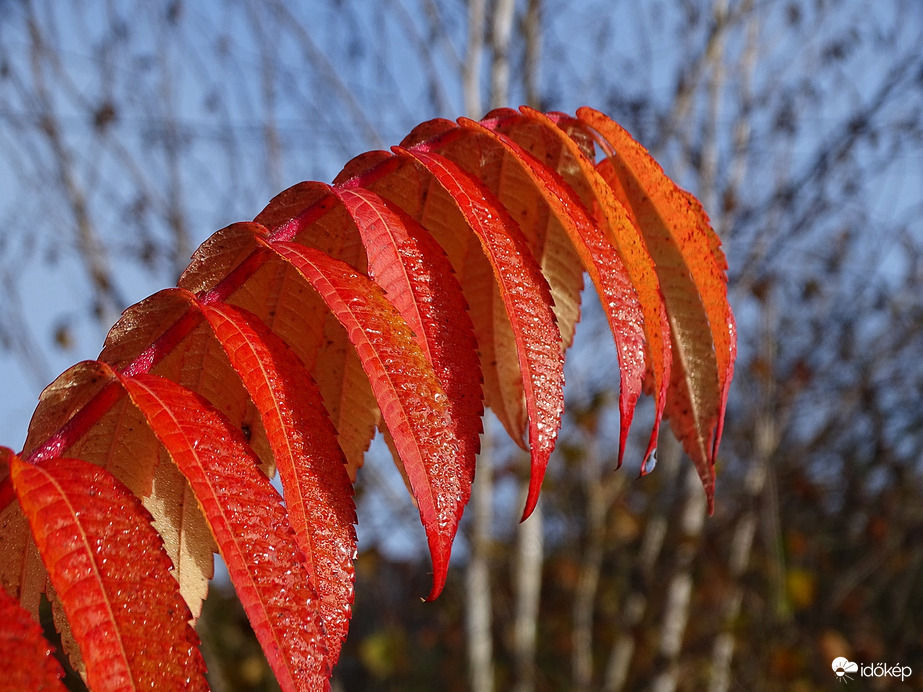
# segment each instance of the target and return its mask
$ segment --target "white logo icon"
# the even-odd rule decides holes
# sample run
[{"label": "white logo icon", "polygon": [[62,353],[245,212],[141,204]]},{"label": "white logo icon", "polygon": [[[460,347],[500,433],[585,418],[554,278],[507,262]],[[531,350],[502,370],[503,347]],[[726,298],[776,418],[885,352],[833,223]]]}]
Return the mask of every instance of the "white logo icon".
[{"label": "white logo icon", "polygon": [[838,657],[832,661],[832,668],[841,683],[845,679],[849,680],[853,679],[846,673],[854,673],[858,672],[859,668],[858,664],[850,661],[844,657]]}]

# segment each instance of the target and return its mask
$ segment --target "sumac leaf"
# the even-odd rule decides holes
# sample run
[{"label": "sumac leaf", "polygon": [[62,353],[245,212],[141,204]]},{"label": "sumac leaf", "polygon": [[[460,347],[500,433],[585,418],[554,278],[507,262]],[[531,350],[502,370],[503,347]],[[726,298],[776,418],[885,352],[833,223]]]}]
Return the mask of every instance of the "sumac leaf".
[{"label": "sumac leaf", "polygon": [[257,637],[283,690],[321,689],[331,674],[315,592],[305,571],[292,528],[278,494],[257,466],[257,459],[238,430],[204,400],[169,380],[141,372],[132,377],[121,377],[121,383],[179,469],[185,474],[200,504],[228,568],[228,572]]},{"label": "sumac leaf", "polygon": [[696,465],[712,506],[715,461],[736,354],[736,328],[727,297],[726,259],[720,249],[720,243],[700,205],[668,177],[645,149],[622,128],[606,116],[589,108],[580,108],[577,116],[598,133],[607,157],[598,167],[617,197],[629,210],[644,235],[659,272],[674,339],[674,371],[667,413],[678,436]]},{"label": "sumac leaf", "polygon": [[419,345],[430,362],[445,392],[457,438],[462,446],[459,452],[463,468],[468,477],[463,490],[473,481],[476,455],[479,451],[482,413],[481,374],[473,328],[462,291],[444,251],[421,225],[399,208],[372,192],[361,188],[335,189],[335,193],[348,210],[363,239],[368,257],[369,273],[411,328]]},{"label": "sumac leaf", "polygon": [[348,628],[355,572],[353,566],[356,551],[355,508],[344,456],[338,445],[335,431],[324,408],[318,388],[301,362],[282,340],[251,314],[227,304],[208,304],[200,306],[203,314],[260,413],[283,485],[286,508],[300,548],[304,551],[306,569],[317,591],[320,615],[325,627],[326,647],[332,663],[336,661]]},{"label": "sumac leaf", "polygon": [[172,564],[163,549],[161,540],[150,524],[151,518],[133,495],[108,472],[94,464],[75,459],[57,458],[34,465],[10,456],[11,478],[51,581],[68,618],[73,636],[80,648],[89,686],[94,690],[120,690],[149,688],[206,689],[204,674],[205,666],[198,649],[198,637],[190,626],[191,616],[170,573]]},{"label": "sumac leaf", "polygon": [[[314,323],[320,330],[320,340],[312,354],[305,361],[318,383],[348,462],[351,479],[355,479],[381,417],[374,398],[357,357],[344,330],[319,297],[308,288],[305,303],[310,305],[310,311],[300,310],[303,314],[301,329],[309,327],[302,322]],[[325,183],[306,181],[297,184],[277,195],[254,220],[267,227],[269,237],[275,241],[294,241],[316,249],[366,272],[366,250],[348,212]],[[254,304],[246,306],[265,321],[290,344],[295,345],[303,339],[277,329],[271,317]],[[290,276],[296,272],[285,264],[271,263],[271,267]],[[287,285],[283,284],[279,287],[285,292]]]},{"label": "sumac leaf", "polygon": [[[551,170],[537,161],[515,141],[516,123],[526,116],[509,116],[486,125],[463,120],[463,125],[509,151],[527,173],[536,189],[542,191],[544,200],[566,231],[597,290],[615,340],[620,366],[620,439],[618,459],[621,463],[635,405],[641,390],[642,378],[646,368],[651,374],[657,404],[654,424],[645,457],[650,454],[656,442],[668,386],[670,344],[665,311],[655,273],[643,270],[650,262],[629,229],[629,237],[620,239],[616,234],[620,226],[615,228],[604,219],[597,224],[571,187]],[[578,146],[562,133],[556,132],[550,122],[532,118],[532,122],[543,127],[569,151],[576,175],[582,176],[592,202],[597,200],[596,189],[587,177],[587,163]],[[511,130],[511,136],[492,131],[493,127]],[[631,267],[631,262],[640,262],[643,266]]]},{"label": "sumac leaf", "polygon": [[[47,650],[23,615],[36,619],[41,595],[46,592],[65,652],[98,689],[122,688],[140,674],[145,687],[187,688],[205,684],[190,622],[198,615],[217,548],[282,689],[326,689],[349,624],[357,546],[352,485],[377,426],[383,430],[420,513],[433,563],[432,600],[442,591],[461,514],[470,495],[485,403],[493,409],[515,442],[532,452],[525,518],[535,506],[562,420],[563,360],[579,318],[584,269],[599,294],[620,358],[620,464],[636,403],[643,390],[655,398],[654,421],[642,473],[665,416],[695,464],[712,508],[714,472],[736,352],[736,326],[727,298],[726,257],[699,201],[670,181],[641,145],[605,116],[585,107],[574,117],[524,108],[492,110],[482,121],[437,119],[422,123],[391,151],[367,152],[348,162],[333,184],[302,182],[277,195],[251,223],[231,224],[202,243],[175,289],[164,290],[128,309],[111,331],[98,361],[80,363],[59,376],[42,394],[20,458],[0,447],[0,583],[14,603],[0,633],[0,658],[9,632],[38,648],[10,655],[47,662]],[[37,662],[34,673],[57,685],[58,670]],[[285,499],[268,479],[278,467]],[[140,618],[141,607],[160,613]]]},{"label": "sumac leaf", "polygon": [[507,316],[513,329],[528,417],[529,445],[532,457],[532,471],[523,518],[529,516],[535,507],[550,455],[554,448],[560,426],[563,407],[563,352],[560,333],[556,324],[550,290],[521,231],[508,213],[495,199],[485,186],[453,162],[437,153],[420,146],[397,151],[413,157],[445,188],[479,240],[493,270]]},{"label": "sumac leaf", "polygon": [[[213,570],[214,543],[195,498],[185,478],[169,460],[158,441],[146,424],[144,417],[132,404],[112,376],[112,367],[98,361],[84,361],[69,368],[42,392],[29,432],[24,452],[33,461],[59,456],[75,457],[102,466],[134,493],[154,518],[154,527],[164,540],[165,548],[174,566],[174,576],[194,618],[199,616]],[[143,344],[125,345],[136,353]],[[154,310],[151,320],[164,315],[158,310]],[[58,433],[48,435],[48,429],[58,429]],[[148,299],[154,306],[159,305],[156,300]]]},{"label": "sumac leaf", "polygon": [[44,637],[40,626],[20,604],[3,589],[0,589],[0,623],[4,623],[0,631],[0,685],[3,689],[24,691],[33,690],[46,690],[50,692],[64,692],[66,688],[61,681],[63,670],[53,655],[54,649]]},{"label": "sumac leaf", "polygon": [[408,477],[428,538],[434,573],[430,600],[436,597],[444,586],[452,544],[469,489],[462,488],[467,476],[462,469],[458,454],[460,444],[455,436],[445,392],[409,327],[376,284],[353,268],[316,250],[293,243],[279,242],[266,245],[298,269],[321,296],[345,328],[367,375]]},{"label": "sumac leaf", "polygon": [[[191,292],[240,307],[255,315],[288,344],[312,374],[321,392],[325,406],[337,432],[337,438],[349,464],[350,477],[354,480],[380,418],[368,381],[341,325],[329,312],[325,304],[289,264],[265,260],[269,257],[258,250],[257,237],[267,237],[268,230],[259,223],[238,223],[221,230],[197,250],[190,266],[180,279],[180,285]],[[316,187],[302,184],[280,194],[259,217],[279,225],[280,235],[288,236],[294,222],[291,215],[304,211],[303,205],[317,199],[317,194],[303,195]],[[217,273],[212,270],[208,258],[213,251],[227,264]],[[230,257],[238,262],[231,265]]]}]

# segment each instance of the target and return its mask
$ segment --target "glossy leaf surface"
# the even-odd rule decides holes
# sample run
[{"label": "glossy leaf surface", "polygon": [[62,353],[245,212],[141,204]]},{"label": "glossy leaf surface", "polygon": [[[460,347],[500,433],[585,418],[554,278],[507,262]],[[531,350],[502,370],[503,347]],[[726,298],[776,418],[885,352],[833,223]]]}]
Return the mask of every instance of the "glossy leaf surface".
[{"label": "glossy leaf surface", "polygon": [[410,216],[373,192],[356,187],[344,189],[334,188],[336,195],[347,209],[362,238],[368,257],[369,273],[410,327],[445,391],[455,434],[462,446],[459,454],[468,479],[462,489],[465,494],[473,479],[483,411],[480,368],[473,328],[462,291],[444,251],[426,231]]},{"label": "glossy leaf surface", "polygon": [[74,459],[52,459],[38,466],[27,463],[14,456],[10,460],[11,478],[51,581],[69,619],[72,632],[81,652],[88,683],[93,690],[151,689],[157,686],[187,689],[205,689],[204,664],[197,648],[198,638],[189,623],[192,617],[178,592],[177,584],[170,574],[172,565],[163,550],[161,540],[150,524],[150,517],[135,497],[110,474],[96,465]]},{"label": "glossy leaf surface", "polygon": [[330,667],[314,589],[305,571],[295,537],[279,495],[257,467],[257,460],[241,435],[223,416],[194,394],[165,379],[142,372],[132,378],[121,377],[121,383],[179,469],[185,474],[201,505],[242,604],[283,690],[320,689],[329,675]]},{"label": "glossy leaf surface", "polygon": [[532,456],[532,473],[523,517],[527,517],[534,509],[550,455],[555,446],[563,409],[563,351],[554,315],[550,290],[519,227],[508,213],[482,185],[452,162],[436,153],[427,151],[422,146],[405,150],[435,177],[456,202],[460,211],[479,240],[493,270],[505,311],[513,331],[528,419],[529,445]]},{"label": "glossy leaf surface", "polygon": [[228,305],[201,305],[204,316],[244,384],[261,415],[281,478],[288,516],[305,559],[305,566],[318,595],[318,605],[325,628],[326,644],[331,661],[335,662],[347,631],[353,597],[354,561],[356,551],[355,510],[345,459],[337,443],[335,431],[324,409],[317,386],[300,361],[283,341],[252,315]]},{"label": "glossy leaf surface", "polygon": [[577,116],[598,133],[608,156],[599,166],[615,195],[629,210],[637,225],[643,232],[659,273],[675,342],[674,373],[667,405],[667,413],[687,452],[696,464],[711,504],[714,484],[714,465],[736,354],[736,327],[727,299],[726,261],[720,249],[720,242],[700,204],[668,178],[650,154],[622,128],[606,116],[589,108],[581,108]]},{"label": "glossy leaf surface", "polygon": [[33,620],[28,612],[4,590],[0,588],[0,623],[4,623],[4,627],[0,630],[0,677],[6,690],[46,690],[50,692],[62,692],[66,689],[61,680],[63,670],[53,655],[53,649],[43,635],[41,627]]},{"label": "glossy leaf surface", "polygon": [[[467,127],[481,131],[487,126],[499,132],[490,136],[500,145],[512,152],[525,168],[536,188],[543,191],[543,199],[567,233],[583,265],[596,287],[616,343],[620,369],[620,441],[618,459],[621,464],[628,432],[645,371],[650,372],[657,401],[655,420],[645,458],[650,454],[656,442],[668,385],[670,344],[664,307],[655,275],[645,269],[650,263],[632,228],[627,229],[628,237],[618,237],[624,218],[594,220],[574,189],[552,171],[543,166],[516,142],[517,134],[530,123],[542,129],[566,149],[585,186],[585,203],[606,210],[606,198],[600,206],[600,186],[579,146],[540,114],[527,111],[526,117],[511,111],[481,127],[468,121]],[[509,138],[498,133],[509,130]]]},{"label": "glossy leaf surface", "polygon": [[[43,393],[31,425],[24,452],[34,461],[57,456],[76,457],[102,466],[139,497],[154,519],[154,527],[164,540],[165,548],[174,566],[174,576],[194,617],[198,617],[213,571],[214,544],[202,514],[185,478],[169,460],[158,441],[148,427],[142,414],[133,406],[117,383],[113,381],[110,367],[98,361],[84,361],[73,366],[56,379]],[[48,436],[48,429],[59,430],[58,434]]]},{"label": "glossy leaf surface", "polygon": [[433,586],[428,598],[435,598],[444,586],[452,544],[468,490],[464,488],[467,476],[458,457],[459,443],[455,434],[445,392],[410,329],[376,284],[349,266],[313,249],[282,241],[268,246],[296,268],[321,296],[345,328],[367,374],[409,479],[428,538],[434,571]]},{"label": "glossy leaf surface", "polygon": [[[356,543],[353,485],[376,427],[383,429],[419,511],[433,563],[432,599],[445,585],[452,544],[472,487],[484,404],[492,408],[514,441],[532,452],[525,516],[534,508],[558,434],[563,410],[563,360],[578,323],[584,271],[601,299],[619,359],[620,463],[637,401],[643,391],[654,397],[654,421],[641,472],[666,416],[695,464],[711,503],[717,454],[736,350],[735,322],[727,301],[726,264],[719,241],[698,201],[671,182],[642,146],[604,115],[584,108],[574,117],[523,108],[493,110],[484,120],[427,120],[390,151],[367,152],[348,162],[333,184],[302,182],[278,194],[252,222],[232,224],[202,243],[175,289],[164,290],[127,309],[110,333],[98,361],[81,362],[58,377],[41,395],[20,460],[7,452],[15,479],[0,464],[0,583],[18,604],[0,630],[32,638],[20,625],[23,612],[36,619],[42,592],[47,592],[68,655],[104,689],[164,669],[168,688],[185,675],[198,685],[202,669],[187,622],[197,617],[211,576],[213,550],[220,550],[251,623],[283,690],[326,688],[350,622]],[[150,652],[136,655],[137,622],[121,622],[118,581],[148,579],[158,580],[151,608],[172,598],[170,612],[147,615],[155,639]],[[74,565],[93,565],[101,554],[106,565],[81,581]],[[277,469],[285,499],[269,481]],[[104,520],[103,505],[120,517]],[[106,533],[127,521],[117,538]]]}]

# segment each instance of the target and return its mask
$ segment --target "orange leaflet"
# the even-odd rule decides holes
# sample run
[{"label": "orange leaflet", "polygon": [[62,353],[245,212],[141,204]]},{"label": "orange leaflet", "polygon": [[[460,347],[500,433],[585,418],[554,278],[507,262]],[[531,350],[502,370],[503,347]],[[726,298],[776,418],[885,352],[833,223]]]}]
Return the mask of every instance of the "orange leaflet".
[{"label": "orange leaflet", "polygon": [[[650,261],[633,237],[632,229],[624,229],[617,209],[605,210],[613,201],[597,194],[599,186],[587,172],[587,160],[576,143],[546,120],[513,113],[502,119],[487,123],[498,132],[470,121],[462,121],[466,126],[482,133],[510,151],[528,172],[535,186],[544,192],[544,199],[563,226],[597,289],[615,341],[620,364],[620,441],[618,459],[621,463],[636,402],[640,393],[646,363],[654,383],[653,388],[657,402],[654,424],[645,457],[649,455],[655,446],[665,401],[670,369],[670,345],[665,311],[655,275],[643,268]],[[541,125],[569,151],[571,158],[603,216],[600,224],[595,223],[571,186],[537,161],[515,141],[518,131],[517,120]],[[642,266],[631,266],[631,262],[639,262]],[[509,129],[509,137],[500,133]]]},{"label": "orange leaflet", "polygon": [[597,132],[608,157],[599,167],[616,194],[630,210],[642,231],[658,266],[679,353],[675,361],[683,372],[674,377],[678,398],[673,401],[668,412],[687,451],[696,463],[710,498],[714,479],[713,469],[736,353],[736,330],[727,297],[725,262],[718,240],[699,204],[691,202],[691,196],[670,180],[645,149],[622,128],[600,112],[581,107],[577,117]]},{"label": "orange leaflet", "polygon": [[458,440],[445,393],[433,369],[406,323],[378,286],[351,266],[330,257],[313,248],[286,242],[270,243],[264,241],[266,246],[295,267],[316,290],[346,329],[370,382],[407,474],[427,534],[434,571],[433,586],[427,600],[435,598],[444,587],[452,545],[466,497],[470,491],[458,457],[461,444]]},{"label": "orange leaflet", "polygon": [[[191,320],[202,328],[193,329],[150,369],[203,396],[239,429],[247,431],[247,443],[261,456],[264,470],[278,465],[286,497],[286,506],[301,549],[306,557],[306,567],[319,594],[319,606],[326,631],[326,642],[331,661],[336,661],[348,624],[353,596],[354,571],[352,562],[356,550],[355,511],[345,461],[316,384],[293,351],[260,320],[243,309],[220,303],[201,304],[185,289],[166,289],[127,310],[121,321],[132,326],[114,329],[101,357],[116,366],[131,361],[145,343],[161,341],[159,334],[173,332],[169,325]],[[185,544],[191,535],[190,520],[182,518],[184,484],[162,482],[164,471],[175,471],[171,463],[158,464],[153,506],[175,508],[178,515],[157,526],[179,546],[173,555],[185,594],[192,589],[186,585],[195,575],[196,555]],[[169,493],[177,485],[181,497],[172,498]],[[251,252],[259,247],[251,240]]]},{"label": "orange leaflet", "polygon": [[[516,222],[528,242],[529,247],[549,285],[554,303],[554,310],[565,350],[571,345],[580,313],[580,292],[583,287],[583,270],[580,260],[559,221],[543,200],[544,191],[535,185],[514,154],[481,137],[471,137],[472,132],[449,121],[434,120],[423,124],[406,137],[401,146],[409,148],[438,136],[438,141],[431,142],[433,149],[460,166],[483,183]],[[557,166],[567,171],[569,163],[554,142],[542,137],[530,137],[522,145],[544,167],[554,171]],[[508,110],[499,109],[489,113],[481,123],[492,122]]]},{"label": "orange leaflet", "polygon": [[118,376],[123,386],[177,466],[188,479],[208,521],[238,595],[269,662],[283,690],[324,689],[332,670],[323,641],[324,632],[317,605],[317,598],[301,560],[297,559],[300,552],[280,497],[264,474],[259,471],[256,457],[236,428],[199,396],[166,379],[141,372],[133,377]]},{"label": "orange leaflet", "polygon": [[[521,365],[523,333],[519,327],[520,318],[511,314],[489,235],[511,236],[525,263],[537,268],[550,292],[562,352],[572,341],[574,327],[579,316],[579,291],[582,286],[582,268],[567,255],[567,240],[550,224],[541,204],[536,204],[530,187],[510,173],[515,171],[498,152],[479,145],[452,121],[438,119],[419,124],[395,150],[402,163],[387,193],[404,205],[409,200],[403,190],[418,187],[422,202],[415,214],[444,246],[460,279],[469,303],[484,372],[486,401],[515,442],[527,450],[526,431],[532,448],[532,488],[537,491],[548,460],[535,442],[536,402],[525,391],[530,378]],[[476,187],[475,198],[480,196],[488,214],[472,217],[472,205],[454,196],[460,183],[444,180],[410,156],[409,152],[431,152],[443,158]],[[543,446],[553,449],[557,439],[544,434]],[[532,505],[535,495],[527,500],[527,506]],[[556,423],[549,429],[558,432]]]},{"label": "orange leaflet", "polygon": [[[581,260],[560,220],[543,198],[548,193],[540,186],[536,186],[530,173],[514,153],[481,136],[471,139],[472,130],[465,129],[467,136],[459,137],[455,143],[440,149],[440,153],[455,161],[482,180],[519,225],[550,287],[554,303],[554,310],[565,351],[571,346],[580,317],[580,294],[584,286],[584,270]],[[516,141],[532,158],[550,173],[557,172],[568,186],[580,183],[568,174],[572,166],[566,151],[536,128],[516,127]],[[479,123],[489,128],[510,113],[519,114],[509,109],[494,109]],[[476,148],[469,146],[474,140],[480,145]],[[481,153],[491,153],[485,157],[475,155]]]},{"label": "orange leaflet", "polygon": [[331,663],[335,663],[347,632],[353,598],[354,560],[356,552],[355,509],[344,456],[337,443],[335,431],[324,408],[317,386],[301,362],[282,340],[250,313],[226,304],[199,305],[203,314],[259,412],[278,468],[284,491],[286,508],[300,548],[304,551],[306,568],[318,593],[318,606],[325,629],[326,644]]},{"label": "orange leaflet", "polygon": [[354,187],[350,189],[332,188],[334,192],[348,210],[362,237],[368,256],[369,273],[414,332],[417,342],[431,363],[447,395],[453,423],[457,426],[457,436],[462,445],[461,458],[470,484],[473,480],[476,456],[479,450],[483,404],[481,389],[481,373],[473,327],[461,288],[444,251],[422,226],[398,207],[369,190]]},{"label": "orange leaflet", "polygon": [[198,649],[198,637],[190,625],[191,615],[170,572],[173,565],[163,550],[161,539],[150,524],[151,518],[134,495],[103,468],[77,459],[56,458],[34,465],[9,455],[12,482],[53,585],[69,621],[85,665],[88,685],[94,690],[151,689],[207,689],[204,677],[205,666]]},{"label": "orange leaflet", "polygon": [[[485,402],[494,412],[516,443],[526,449],[525,435],[529,425],[515,338],[491,264],[483,250],[481,242],[448,190],[412,157],[406,154],[395,156],[381,152],[384,157],[361,157],[345,169],[357,176],[351,183],[372,190],[401,208],[424,227],[443,248],[460,283],[474,329],[483,377]],[[374,168],[363,173],[357,171],[358,162],[372,163]]]},{"label": "orange leaflet", "polygon": [[422,145],[407,149],[394,148],[398,154],[412,157],[428,170],[450,194],[472,230],[480,240],[484,252],[490,261],[515,338],[529,421],[529,441],[532,457],[531,478],[523,518],[528,517],[535,507],[550,455],[556,443],[563,409],[563,352],[560,333],[556,324],[550,290],[521,231],[507,211],[496,200],[484,185],[453,162]]},{"label": "orange leaflet", "polygon": [[50,692],[65,692],[66,688],[61,681],[64,671],[54,657],[54,649],[44,637],[41,627],[19,603],[0,587],[0,622],[3,626],[0,630],[0,679],[7,690],[46,690]]},{"label": "orange leaflet", "polygon": [[[359,362],[345,332],[317,295],[309,295],[308,301],[312,304],[317,324],[322,327],[322,340],[310,367],[320,388],[349,465],[350,477],[354,480],[381,417]],[[314,248],[364,271],[367,265],[365,249],[349,215],[327,184],[309,180],[295,185],[276,196],[255,219],[270,229],[272,240],[295,241]],[[286,270],[295,275],[290,266]],[[274,266],[287,267],[274,262]]]},{"label": "orange leaflet", "polygon": [[[342,328],[321,299],[300,277],[296,269],[283,262],[266,261],[267,256],[260,252],[255,238],[268,236],[267,229],[256,223],[232,225],[216,233],[197,250],[189,270],[181,276],[180,285],[191,291],[241,307],[255,315],[288,344],[312,374],[321,392],[325,406],[337,432],[337,438],[349,464],[350,477],[353,481],[380,419],[377,407],[366,378]],[[231,256],[252,258],[252,265],[257,267],[251,274],[240,278],[236,276],[249,262],[226,268],[227,280],[209,272],[208,257],[213,251],[221,258]],[[273,220],[294,233],[293,217],[306,210],[294,202],[305,197],[287,190],[277,198],[288,199],[287,206],[275,210]],[[319,197],[318,187],[327,188],[317,183],[307,187],[303,184],[290,189],[313,192],[308,199],[319,199],[326,212],[337,206],[345,228],[346,214],[333,196]],[[266,210],[276,209],[275,199]],[[302,237],[309,235],[310,227],[301,233]],[[313,219],[313,212],[305,214]]]},{"label": "orange leaflet", "polygon": [[[26,442],[24,456],[34,462],[57,456],[77,457],[102,466],[139,497],[154,519],[154,527],[163,539],[167,553],[174,565],[174,576],[194,618],[199,616],[213,570],[214,544],[196,501],[183,476],[163,455],[162,447],[146,425],[144,417],[131,403],[119,385],[112,380],[110,366],[96,361],[84,361],[69,368],[43,391]],[[176,313],[175,304],[170,306],[155,297],[142,303],[153,308],[146,316],[155,329],[164,330],[164,325],[157,326],[156,318]],[[124,338],[125,354],[144,349],[144,342],[135,341],[128,333]],[[130,318],[139,314],[141,306],[134,306],[125,315]],[[103,354],[119,355],[107,348]],[[140,331],[144,331],[145,322],[139,322]],[[120,330],[113,328],[110,338]]]}]

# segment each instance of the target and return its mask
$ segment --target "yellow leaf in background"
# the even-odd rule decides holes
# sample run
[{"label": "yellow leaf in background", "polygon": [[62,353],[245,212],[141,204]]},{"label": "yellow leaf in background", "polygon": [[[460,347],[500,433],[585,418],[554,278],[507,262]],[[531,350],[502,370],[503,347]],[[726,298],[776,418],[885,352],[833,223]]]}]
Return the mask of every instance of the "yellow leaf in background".
[{"label": "yellow leaf in background", "polygon": [[803,569],[793,569],[786,575],[786,587],[789,599],[793,607],[797,610],[803,610],[809,607],[814,603],[816,594],[816,576],[813,572]]}]

